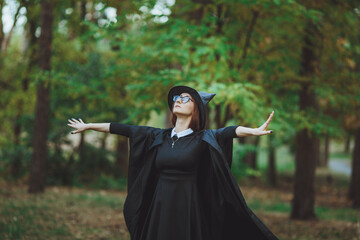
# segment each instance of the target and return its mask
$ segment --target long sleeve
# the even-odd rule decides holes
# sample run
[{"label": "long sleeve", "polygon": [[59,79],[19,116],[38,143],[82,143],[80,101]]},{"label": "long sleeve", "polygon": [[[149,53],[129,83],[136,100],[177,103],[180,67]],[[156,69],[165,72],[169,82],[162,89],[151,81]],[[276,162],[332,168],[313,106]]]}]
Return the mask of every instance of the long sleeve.
[{"label": "long sleeve", "polygon": [[217,140],[223,139],[222,140],[233,138],[235,138],[237,137],[236,132],[237,125],[233,125],[235,126],[230,126],[222,128],[216,130],[215,133]]},{"label": "long sleeve", "polygon": [[114,122],[110,122],[109,132],[112,134],[116,134],[124,136],[131,138],[135,136],[142,136],[149,135],[154,136],[154,134],[158,131],[162,129],[153,127],[145,126],[141,126],[126,124]]},{"label": "long sleeve", "polygon": [[130,128],[132,125],[125,124],[113,122],[112,123],[111,121],[109,130],[111,134],[116,134],[128,137],[130,137],[130,132],[131,132]]},{"label": "long sleeve", "polygon": [[236,131],[235,131],[238,126],[234,125],[235,126],[230,126],[218,129],[212,130],[215,132],[215,136],[216,140],[222,149],[226,157],[227,162],[230,168],[232,164],[233,144],[233,138],[237,138]]}]

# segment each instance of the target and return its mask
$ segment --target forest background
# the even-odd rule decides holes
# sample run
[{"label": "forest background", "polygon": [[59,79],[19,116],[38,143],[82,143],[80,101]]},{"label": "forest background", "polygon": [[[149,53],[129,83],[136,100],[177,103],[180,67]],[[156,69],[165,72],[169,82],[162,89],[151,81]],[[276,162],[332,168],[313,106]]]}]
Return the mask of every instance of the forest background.
[{"label": "forest background", "polygon": [[123,202],[126,196],[126,181],[128,161],[128,141],[126,137],[90,131],[71,136],[67,118],[80,118],[87,123],[115,122],[164,128],[171,127],[167,102],[167,92],[173,85],[188,85],[200,91],[217,93],[207,108],[207,129],[216,129],[231,125],[239,125],[254,128],[264,123],[271,111],[276,112],[268,128],[273,134],[259,137],[251,136],[234,139],[234,157],[232,171],[249,205],[280,239],[360,239],[360,3],[355,0],[312,1],[308,0],[111,0],[0,0],[0,116],[2,120],[0,142],[0,239],[129,239],[122,214]]}]

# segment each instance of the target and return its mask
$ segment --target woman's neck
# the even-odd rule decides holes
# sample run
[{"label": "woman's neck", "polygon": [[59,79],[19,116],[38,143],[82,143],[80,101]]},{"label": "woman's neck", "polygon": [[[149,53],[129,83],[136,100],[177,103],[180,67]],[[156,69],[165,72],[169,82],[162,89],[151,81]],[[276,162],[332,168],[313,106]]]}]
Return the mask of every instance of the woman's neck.
[{"label": "woman's neck", "polygon": [[191,120],[191,116],[189,117],[182,117],[178,116],[176,121],[175,128],[175,132],[178,133],[185,130],[189,128]]}]

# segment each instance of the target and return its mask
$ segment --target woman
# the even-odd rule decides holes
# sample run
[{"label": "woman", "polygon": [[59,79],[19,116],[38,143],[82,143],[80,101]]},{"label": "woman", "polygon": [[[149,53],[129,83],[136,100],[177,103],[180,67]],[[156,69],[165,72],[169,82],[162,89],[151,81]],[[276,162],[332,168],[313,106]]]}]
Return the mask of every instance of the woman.
[{"label": "woman", "polygon": [[212,93],[199,92],[189,86],[175,86],[168,92],[168,104],[172,113],[171,120],[174,127],[165,129],[130,125],[113,122],[109,123],[86,124],[80,119],[69,120],[69,126],[78,129],[72,133],[78,133],[88,129],[117,134],[129,137],[130,143],[128,182],[128,193],[124,206],[124,216],[132,240],[195,240],[278,239],[247,206],[240,189],[230,171],[232,160],[232,150],[233,138],[254,135],[258,136],[268,134],[273,131],[266,129],[273,116],[273,111],[268,120],[261,126],[255,129],[238,126],[231,126],[219,129],[205,130],[205,106],[216,95]]}]

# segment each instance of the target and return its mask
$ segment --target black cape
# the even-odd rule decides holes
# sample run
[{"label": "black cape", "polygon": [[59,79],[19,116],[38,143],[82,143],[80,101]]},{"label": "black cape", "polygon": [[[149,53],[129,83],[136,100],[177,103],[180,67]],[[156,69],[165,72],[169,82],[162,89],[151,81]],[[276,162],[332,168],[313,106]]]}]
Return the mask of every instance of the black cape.
[{"label": "black cape", "polygon": [[[230,170],[232,161],[233,147],[233,138],[223,138],[218,136],[223,136],[226,131],[235,131],[236,125],[219,129],[201,130],[203,133],[202,140],[208,144],[209,154],[208,166],[201,166],[202,170],[200,174],[199,189],[202,203],[207,210],[206,211],[211,240],[236,240],[240,239],[269,240],[274,240],[278,239],[248,207],[240,189]],[[110,133],[120,134],[129,137],[129,147],[128,192],[124,205],[124,217],[132,240],[140,240],[140,236],[156,185],[158,176],[154,164],[158,146],[162,144],[167,134],[170,134],[172,128],[163,129],[145,126],[140,126],[117,123],[110,123]]]}]

